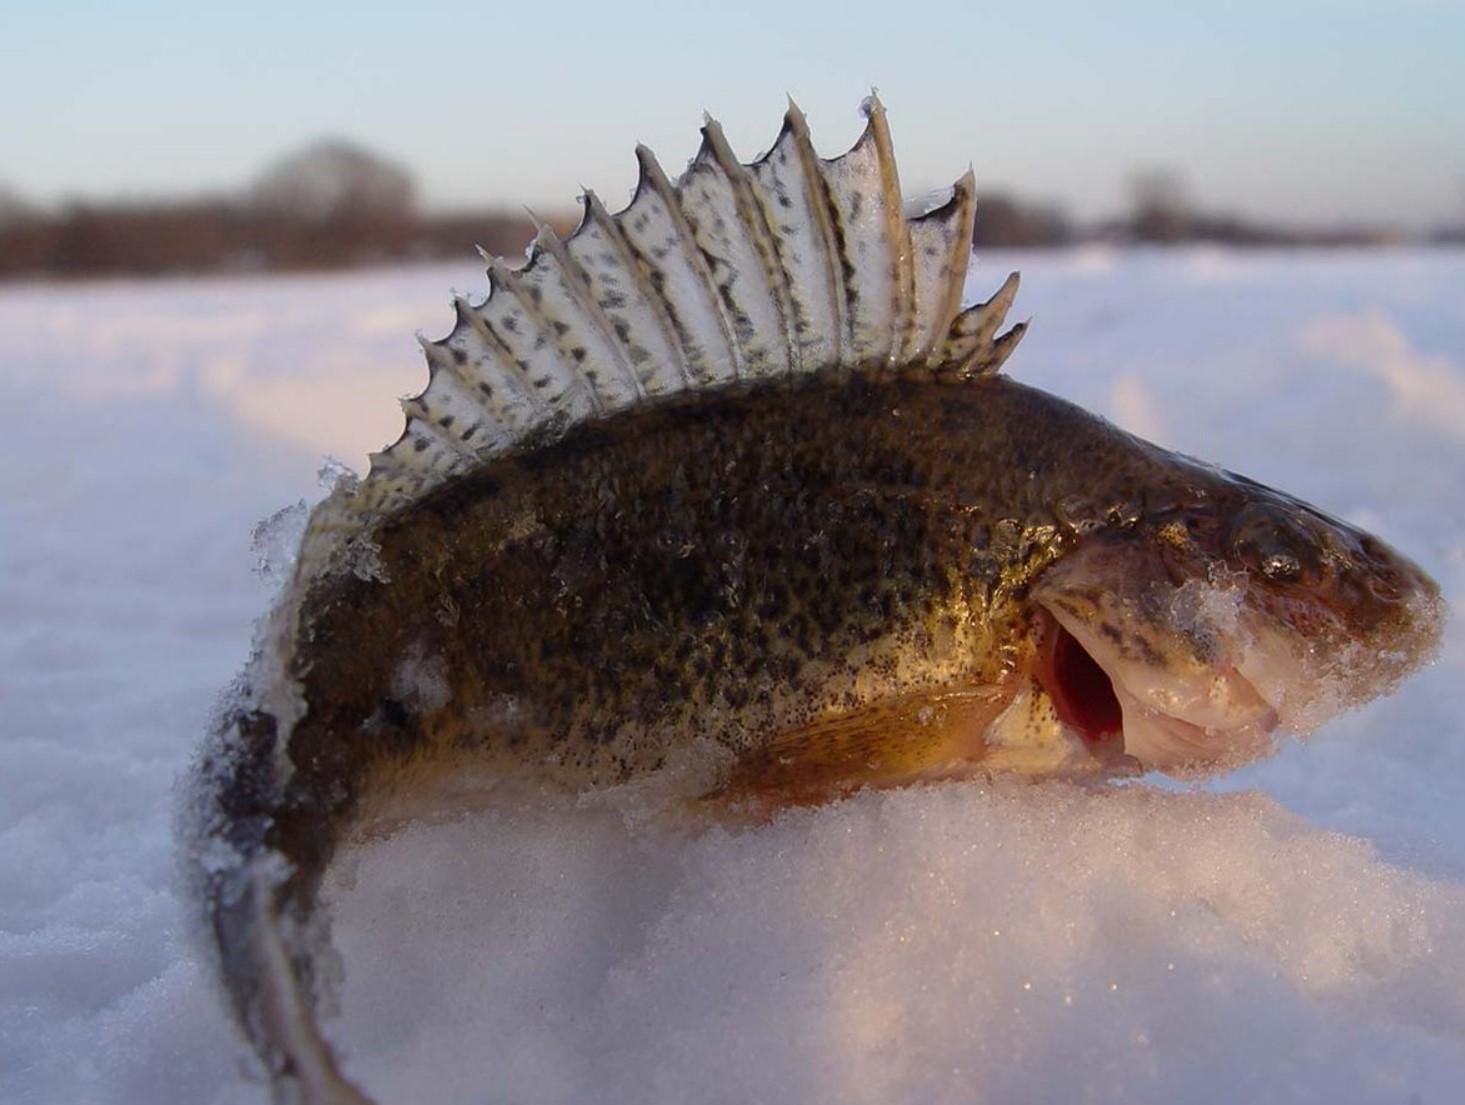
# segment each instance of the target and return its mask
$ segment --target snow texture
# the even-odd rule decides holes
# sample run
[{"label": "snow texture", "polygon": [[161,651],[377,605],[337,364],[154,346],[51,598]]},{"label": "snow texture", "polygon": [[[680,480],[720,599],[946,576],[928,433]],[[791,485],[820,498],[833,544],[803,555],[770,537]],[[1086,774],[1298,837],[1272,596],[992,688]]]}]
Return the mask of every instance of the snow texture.
[{"label": "snow texture", "polygon": [[[690,831],[623,817],[616,804],[517,800],[375,841],[339,863],[329,883],[345,970],[340,1016],[329,1024],[352,1073],[385,1102],[610,1102],[1455,1101],[1465,1078],[1465,743],[1458,706],[1465,638],[1452,620],[1439,663],[1388,698],[1201,790],[1149,779],[1117,788],[962,783],[864,796],[761,826]],[[252,536],[260,519],[320,493],[316,474],[327,453],[357,468],[401,427],[393,396],[418,390],[424,372],[411,333],[447,330],[447,287],[482,288],[469,265],[307,278],[13,287],[0,291],[0,399],[13,414],[0,443],[0,1102],[265,1102],[199,957],[177,889],[171,828],[174,787],[286,564],[294,511]],[[1012,267],[1025,271],[1019,308],[1035,325],[1008,369],[1158,441],[1282,487],[1378,532],[1433,572],[1457,606],[1465,595],[1465,262],[1461,253],[1260,254],[1083,252],[981,258],[971,291],[981,297]],[[435,686],[430,664],[403,677]]]}]

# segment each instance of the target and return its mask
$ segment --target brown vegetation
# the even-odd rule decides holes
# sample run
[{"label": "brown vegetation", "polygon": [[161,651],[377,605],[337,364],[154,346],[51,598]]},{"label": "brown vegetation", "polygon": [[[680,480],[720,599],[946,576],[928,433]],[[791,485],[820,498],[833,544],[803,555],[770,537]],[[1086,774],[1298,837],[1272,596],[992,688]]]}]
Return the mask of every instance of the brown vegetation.
[{"label": "brown vegetation", "polygon": [[1057,206],[1043,206],[1031,204],[1005,193],[979,193],[973,245],[979,248],[1011,248],[1035,246],[1060,246],[1074,241],[1076,236],[1073,224]]},{"label": "brown vegetation", "polygon": [[[528,214],[497,209],[441,215],[419,213],[412,178],[404,168],[348,143],[323,140],[278,160],[238,195],[177,202],[77,203],[49,211],[33,206],[0,185],[0,279],[322,269],[465,256],[475,244],[493,255],[517,256],[535,232]],[[1123,243],[1214,242],[1238,246],[1377,245],[1400,241],[1400,235],[1378,227],[1348,226],[1316,231],[1253,222],[1240,217],[1196,210],[1179,176],[1171,171],[1150,169],[1131,179],[1131,210],[1123,219],[1079,229],[1058,206],[1035,204],[1001,192],[980,194],[973,244],[980,248],[1046,247],[1093,239]],[[1465,229],[1442,228],[1423,240],[1446,244],[1465,242]],[[569,215],[548,220],[563,233],[574,225]]]},{"label": "brown vegetation", "polygon": [[528,217],[494,212],[402,219],[347,212],[320,219],[305,220],[218,201],[179,204],[75,205],[53,215],[27,218],[0,227],[0,279],[28,276],[56,277],[323,269],[450,256],[467,256],[475,244],[493,253],[517,254],[534,232]]},{"label": "brown vegetation", "polygon": [[411,176],[400,167],[344,142],[322,142],[290,155],[268,168],[240,198],[209,198],[183,202],[73,204],[55,212],[41,212],[14,200],[0,205],[0,278],[294,270],[331,268],[464,255],[476,244],[492,253],[512,254],[521,250],[535,229],[527,215],[492,211],[426,216],[417,213]]}]

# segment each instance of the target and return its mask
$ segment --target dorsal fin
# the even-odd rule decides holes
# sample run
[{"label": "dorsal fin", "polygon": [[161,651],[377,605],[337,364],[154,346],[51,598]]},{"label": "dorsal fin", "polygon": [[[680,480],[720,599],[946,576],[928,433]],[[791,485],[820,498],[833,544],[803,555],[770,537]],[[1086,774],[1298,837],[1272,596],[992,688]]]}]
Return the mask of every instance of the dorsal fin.
[{"label": "dorsal fin", "polygon": [[752,165],[737,162],[717,122],[707,117],[700,149],[682,176],[673,183],[647,148],[638,146],[639,181],[629,206],[612,215],[588,192],[579,226],[565,241],[541,226],[522,268],[490,259],[490,292],[481,303],[456,300],[456,323],[445,339],[424,342],[431,376],[423,393],[403,402],[407,422],[399,440],[375,455],[367,478],[337,491],[314,515],[301,556],[302,568],[339,542],[453,477],[531,440],[543,442],[574,425],[670,394],[807,373],[910,371],[971,375],[995,372],[1022,334],[1023,325],[997,336],[1016,289],[1015,273],[988,302],[960,311],[971,246],[975,199],[971,170],[955,183],[946,202],[917,216],[904,215],[885,110],[873,95],[862,104],[867,127],[849,152],[830,161],[816,156],[803,115],[791,100],[775,145]]}]

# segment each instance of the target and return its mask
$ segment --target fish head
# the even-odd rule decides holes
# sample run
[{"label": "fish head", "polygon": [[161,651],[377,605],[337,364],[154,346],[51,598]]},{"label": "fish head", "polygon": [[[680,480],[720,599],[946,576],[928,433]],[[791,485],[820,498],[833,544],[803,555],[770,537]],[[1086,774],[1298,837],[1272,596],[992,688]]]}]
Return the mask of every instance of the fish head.
[{"label": "fish head", "polygon": [[1033,590],[1039,628],[1037,679],[1061,721],[1093,744],[1116,744],[1143,767],[1182,777],[1202,777],[1271,752],[1277,733],[1305,734],[1339,711],[1389,692],[1438,647],[1444,610],[1437,585],[1423,570],[1379,539],[1288,495],[1223,470],[1181,458],[1170,458],[1179,477],[1141,496],[1145,505],[1123,524],[1093,528],[1042,574]]}]

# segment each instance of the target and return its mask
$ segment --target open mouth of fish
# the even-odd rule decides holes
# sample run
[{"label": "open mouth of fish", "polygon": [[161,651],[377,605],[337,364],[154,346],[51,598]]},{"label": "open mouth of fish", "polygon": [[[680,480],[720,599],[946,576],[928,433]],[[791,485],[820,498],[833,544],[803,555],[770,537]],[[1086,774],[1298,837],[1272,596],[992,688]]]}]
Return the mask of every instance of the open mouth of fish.
[{"label": "open mouth of fish", "polygon": [[1142,664],[1124,661],[1087,627],[1075,624],[1060,611],[1048,611],[1049,623],[1043,630],[1042,658],[1036,677],[1051,699],[1058,718],[1096,752],[1129,756],[1140,768],[1176,772],[1212,770],[1218,762],[1243,762],[1264,754],[1282,717],[1242,671],[1267,661],[1253,651],[1239,664],[1229,660],[1214,667],[1203,679],[1175,679]]}]

